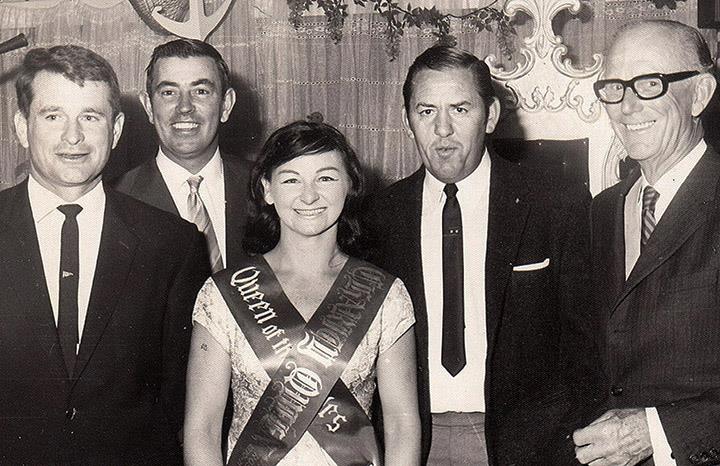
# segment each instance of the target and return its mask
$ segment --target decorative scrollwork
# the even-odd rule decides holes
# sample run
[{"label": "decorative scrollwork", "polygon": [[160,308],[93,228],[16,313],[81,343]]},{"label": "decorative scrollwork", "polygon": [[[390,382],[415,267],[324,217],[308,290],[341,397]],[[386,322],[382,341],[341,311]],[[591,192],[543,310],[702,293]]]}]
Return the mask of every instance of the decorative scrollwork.
[{"label": "decorative scrollwork", "polygon": [[205,15],[203,0],[191,0],[189,4],[188,21],[180,22],[166,17],[161,14],[164,8],[160,5],[155,6],[152,11],[152,18],[163,28],[169,32],[180,37],[191,38],[201,40],[206,40],[210,33],[215,30],[222,21],[228,12],[234,0],[226,0],[209,16]]},{"label": "decorative scrollwork", "polygon": [[511,18],[521,11],[529,15],[533,22],[533,30],[529,37],[524,38],[518,52],[522,57],[513,69],[505,70],[493,54],[485,58],[494,77],[509,93],[510,106],[531,113],[542,111],[559,112],[566,108],[573,109],[584,122],[596,121],[599,117],[601,109],[588,84],[602,70],[603,58],[601,54],[593,54],[593,62],[590,66],[579,68],[574,66],[571,59],[566,57],[568,50],[561,36],[555,34],[552,28],[552,20],[560,12],[567,9],[574,14],[579,13],[582,5],[580,0],[508,0],[504,8],[505,13]]}]

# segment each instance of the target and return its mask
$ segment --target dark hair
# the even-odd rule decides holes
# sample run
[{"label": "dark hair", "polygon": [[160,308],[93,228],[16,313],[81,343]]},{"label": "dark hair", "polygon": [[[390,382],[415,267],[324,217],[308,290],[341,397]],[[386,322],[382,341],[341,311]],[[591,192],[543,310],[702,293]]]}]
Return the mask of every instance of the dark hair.
[{"label": "dark hair", "polygon": [[244,249],[250,254],[266,253],[276,246],[280,238],[280,221],[274,206],[265,203],[262,179],[270,180],[275,169],[289,161],[304,155],[335,151],[340,154],[349,177],[351,186],[338,222],[337,242],[342,251],[350,255],[360,255],[359,239],[360,235],[360,209],[364,192],[364,179],[360,163],[354,151],[342,133],[330,125],[318,122],[296,121],[275,131],[264,144],[258,160],[251,173],[250,184],[252,205],[243,242]]},{"label": "dark hair", "polygon": [[89,49],[75,45],[60,45],[49,48],[36,48],[29,51],[25,56],[18,74],[15,85],[19,109],[26,118],[29,113],[29,109],[33,98],[32,83],[38,73],[44,71],[59,74],[80,86],[84,86],[85,81],[105,82],[110,88],[110,102],[114,116],[121,112],[120,98],[121,94],[117,77],[111,65],[101,56]]},{"label": "dark hair", "polygon": [[469,52],[448,45],[437,45],[427,49],[417,57],[410,67],[403,86],[403,92],[404,104],[406,112],[410,113],[410,103],[412,96],[415,76],[420,72],[428,69],[438,71],[443,71],[453,69],[468,69],[474,78],[475,88],[485,104],[487,110],[496,96],[489,68],[485,63]]},{"label": "dark hair", "polygon": [[152,95],[152,82],[155,66],[158,60],[165,58],[177,57],[181,58],[198,57],[207,57],[213,59],[220,77],[221,83],[221,90],[223,95],[230,87],[230,75],[228,66],[219,52],[211,45],[207,43],[196,39],[181,38],[160,45],[155,48],[153,52],[149,63],[146,68],[146,90],[148,95]]}]

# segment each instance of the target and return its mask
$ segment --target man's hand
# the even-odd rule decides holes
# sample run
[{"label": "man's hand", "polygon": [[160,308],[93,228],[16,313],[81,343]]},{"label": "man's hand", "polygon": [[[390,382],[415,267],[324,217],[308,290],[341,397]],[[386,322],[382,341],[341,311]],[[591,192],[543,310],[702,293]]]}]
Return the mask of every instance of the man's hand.
[{"label": "man's hand", "polygon": [[580,463],[595,466],[632,466],[649,457],[653,453],[645,409],[639,409],[615,409],[608,411],[586,427],[575,431],[573,435],[575,446],[576,457]]}]

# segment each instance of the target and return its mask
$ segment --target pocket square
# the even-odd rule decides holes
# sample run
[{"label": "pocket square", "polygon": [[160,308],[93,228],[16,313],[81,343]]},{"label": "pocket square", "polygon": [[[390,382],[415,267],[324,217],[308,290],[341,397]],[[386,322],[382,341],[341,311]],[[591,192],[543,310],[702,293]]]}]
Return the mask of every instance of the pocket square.
[{"label": "pocket square", "polygon": [[523,272],[539,270],[546,268],[550,263],[550,259],[547,258],[541,262],[514,266],[513,267],[512,271]]}]

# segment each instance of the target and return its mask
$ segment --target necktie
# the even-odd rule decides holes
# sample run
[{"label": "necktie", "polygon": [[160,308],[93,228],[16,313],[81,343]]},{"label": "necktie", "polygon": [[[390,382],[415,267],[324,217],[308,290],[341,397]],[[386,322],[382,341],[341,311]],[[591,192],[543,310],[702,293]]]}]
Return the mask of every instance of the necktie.
[{"label": "necktie", "polygon": [[76,217],[83,208],[76,204],[59,205],[57,209],[65,215],[61,231],[61,248],[59,286],[58,334],[69,377],[72,376],[75,364],[77,345],[79,341],[78,318],[79,229]]},{"label": "necktie", "polygon": [[464,305],[462,220],[460,206],[456,196],[458,190],[456,184],[447,184],[444,189],[446,200],[442,214],[443,248],[443,295],[442,364],[451,375],[455,376],[462,370],[466,363],[464,337]]},{"label": "necktie", "polygon": [[643,193],[642,220],[641,239],[641,250],[644,248],[656,226],[655,213],[655,207],[660,194],[651,186],[645,186]]},{"label": "necktie", "polygon": [[222,258],[213,225],[210,218],[207,210],[199,194],[199,188],[200,184],[203,180],[203,176],[195,175],[187,179],[190,190],[187,202],[189,220],[195,224],[200,232],[204,234],[207,242],[210,259],[211,269],[213,273],[223,269],[223,265]]}]

